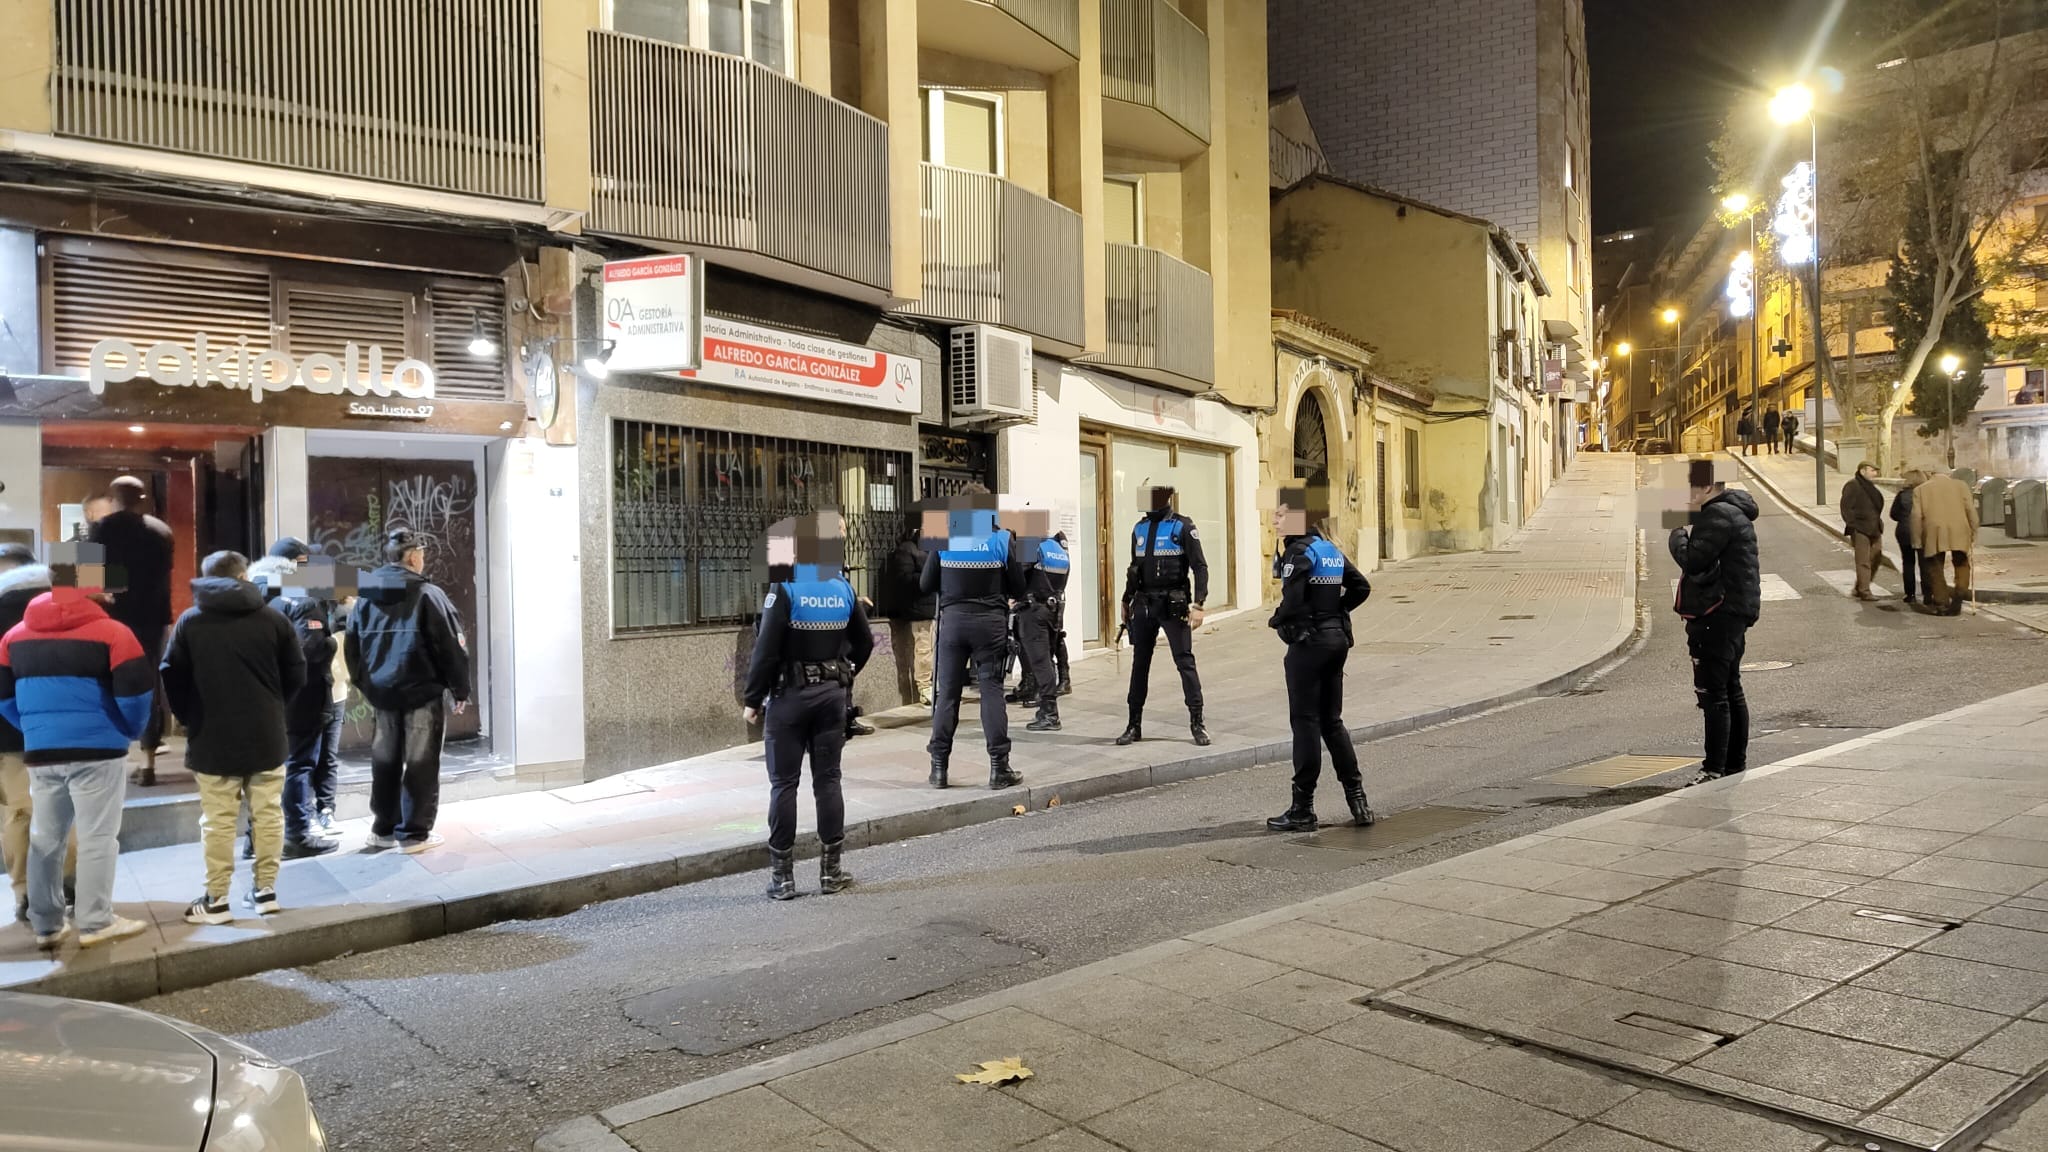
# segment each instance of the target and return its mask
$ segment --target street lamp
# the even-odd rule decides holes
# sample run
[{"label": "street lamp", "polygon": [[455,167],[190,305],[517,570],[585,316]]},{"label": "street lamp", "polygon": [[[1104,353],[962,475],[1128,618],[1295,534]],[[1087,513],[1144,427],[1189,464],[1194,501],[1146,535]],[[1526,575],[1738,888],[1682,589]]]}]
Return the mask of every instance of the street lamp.
[{"label": "street lamp", "polygon": [[[1672,384],[1675,395],[1675,408],[1682,422],[1684,411],[1683,384],[1684,371],[1683,352],[1683,334],[1680,311],[1674,307],[1665,307],[1660,314],[1663,323],[1674,327],[1674,370]],[[1680,438],[1681,428],[1674,424],[1674,441]]]},{"label": "street lamp", "polygon": [[[1813,89],[1804,84],[1794,84],[1780,89],[1768,103],[1771,119],[1782,125],[1791,126],[1804,120],[1810,128],[1810,158],[1808,170],[1812,196],[1810,236],[1798,239],[1811,242],[1797,245],[1788,242],[1784,252],[1788,262],[1797,262],[1800,255],[1804,255],[1812,261],[1813,332],[1814,354],[1813,358],[1815,415],[1816,505],[1828,504],[1825,450],[1825,381],[1823,366],[1826,358],[1821,319],[1822,313],[1821,234],[1819,218],[1819,186],[1818,130]],[[1801,254],[1801,246],[1810,250]],[[1788,187],[1788,197],[1794,194]]]},{"label": "street lamp", "polygon": [[1939,366],[1946,379],[1945,390],[1947,394],[1947,466],[1952,472],[1955,468],[1954,433],[1954,400],[1955,390],[1961,374],[1962,360],[1957,354],[1950,352],[1943,355],[1939,362]]}]

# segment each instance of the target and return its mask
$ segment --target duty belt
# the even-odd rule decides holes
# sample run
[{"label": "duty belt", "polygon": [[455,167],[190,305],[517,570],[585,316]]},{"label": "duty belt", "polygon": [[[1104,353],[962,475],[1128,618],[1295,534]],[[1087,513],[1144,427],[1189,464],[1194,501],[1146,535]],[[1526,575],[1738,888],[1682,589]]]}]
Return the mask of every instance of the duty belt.
[{"label": "duty belt", "polygon": [[829,661],[825,662],[797,662],[790,665],[790,686],[809,686],[825,683],[851,684],[852,668],[846,661]]}]

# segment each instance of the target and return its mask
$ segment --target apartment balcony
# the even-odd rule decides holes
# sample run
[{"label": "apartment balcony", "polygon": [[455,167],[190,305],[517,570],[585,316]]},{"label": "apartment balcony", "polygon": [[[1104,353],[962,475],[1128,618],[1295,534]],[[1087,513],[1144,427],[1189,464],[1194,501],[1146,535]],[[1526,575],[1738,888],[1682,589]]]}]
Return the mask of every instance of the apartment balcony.
[{"label": "apartment balcony", "polygon": [[1100,0],[1104,107],[1103,136],[1105,147],[1176,160],[1191,158],[1206,149],[1210,136],[1210,59],[1207,35],[1167,0]]},{"label": "apartment balcony", "polygon": [[1056,73],[1074,65],[1079,57],[1081,0],[917,0],[919,45],[971,59],[1003,64],[1045,74]]},{"label": "apartment balcony", "polygon": [[594,233],[717,252],[721,264],[836,294],[880,302],[891,293],[888,128],[881,122],[749,60],[628,35],[595,30],[589,33],[593,205],[586,228]]},{"label": "apartment balcony", "polygon": [[1081,216],[1061,205],[989,174],[927,164],[922,166],[923,285],[921,299],[904,310],[936,320],[995,325],[1026,333],[1057,350],[1077,353],[1085,341]]},{"label": "apartment balcony", "polygon": [[1095,361],[1124,373],[1184,391],[1207,391],[1215,382],[1213,287],[1209,274],[1154,248],[1112,243],[1107,245],[1106,273],[1107,317],[1105,352]]},{"label": "apartment balcony", "polygon": [[119,19],[102,0],[55,0],[51,100],[55,136],[454,193],[534,203],[542,200],[540,0],[469,0],[458,20],[379,0],[333,0],[318,4],[152,4]]}]

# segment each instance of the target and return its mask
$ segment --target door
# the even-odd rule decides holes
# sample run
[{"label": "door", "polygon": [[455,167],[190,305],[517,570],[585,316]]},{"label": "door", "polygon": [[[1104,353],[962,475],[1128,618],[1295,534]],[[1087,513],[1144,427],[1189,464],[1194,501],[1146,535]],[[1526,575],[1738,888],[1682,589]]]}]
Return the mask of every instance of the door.
[{"label": "door", "polygon": [[1388,452],[1385,429],[1375,429],[1375,466],[1376,484],[1375,491],[1377,554],[1378,564],[1383,565],[1391,560],[1392,542],[1391,511],[1388,499]]},{"label": "door", "polygon": [[1110,618],[1108,595],[1109,580],[1105,566],[1108,553],[1103,502],[1103,480],[1106,470],[1106,451],[1101,445],[1085,444],[1080,453],[1078,530],[1073,541],[1073,572],[1079,586],[1069,602],[1081,616],[1083,645],[1103,643]]}]

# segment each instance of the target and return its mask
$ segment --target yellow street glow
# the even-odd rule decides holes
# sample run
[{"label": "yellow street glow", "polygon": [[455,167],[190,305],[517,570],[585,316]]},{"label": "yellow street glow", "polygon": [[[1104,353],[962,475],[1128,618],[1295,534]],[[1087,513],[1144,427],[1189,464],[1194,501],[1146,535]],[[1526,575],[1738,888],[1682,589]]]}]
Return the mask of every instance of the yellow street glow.
[{"label": "yellow street glow", "polygon": [[1813,90],[1803,84],[1794,84],[1779,90],[1770,101],[1769,112],[1774,121],[1788,125],[1797,123],[1809,117],[1813,111],[1815,100]]}]

